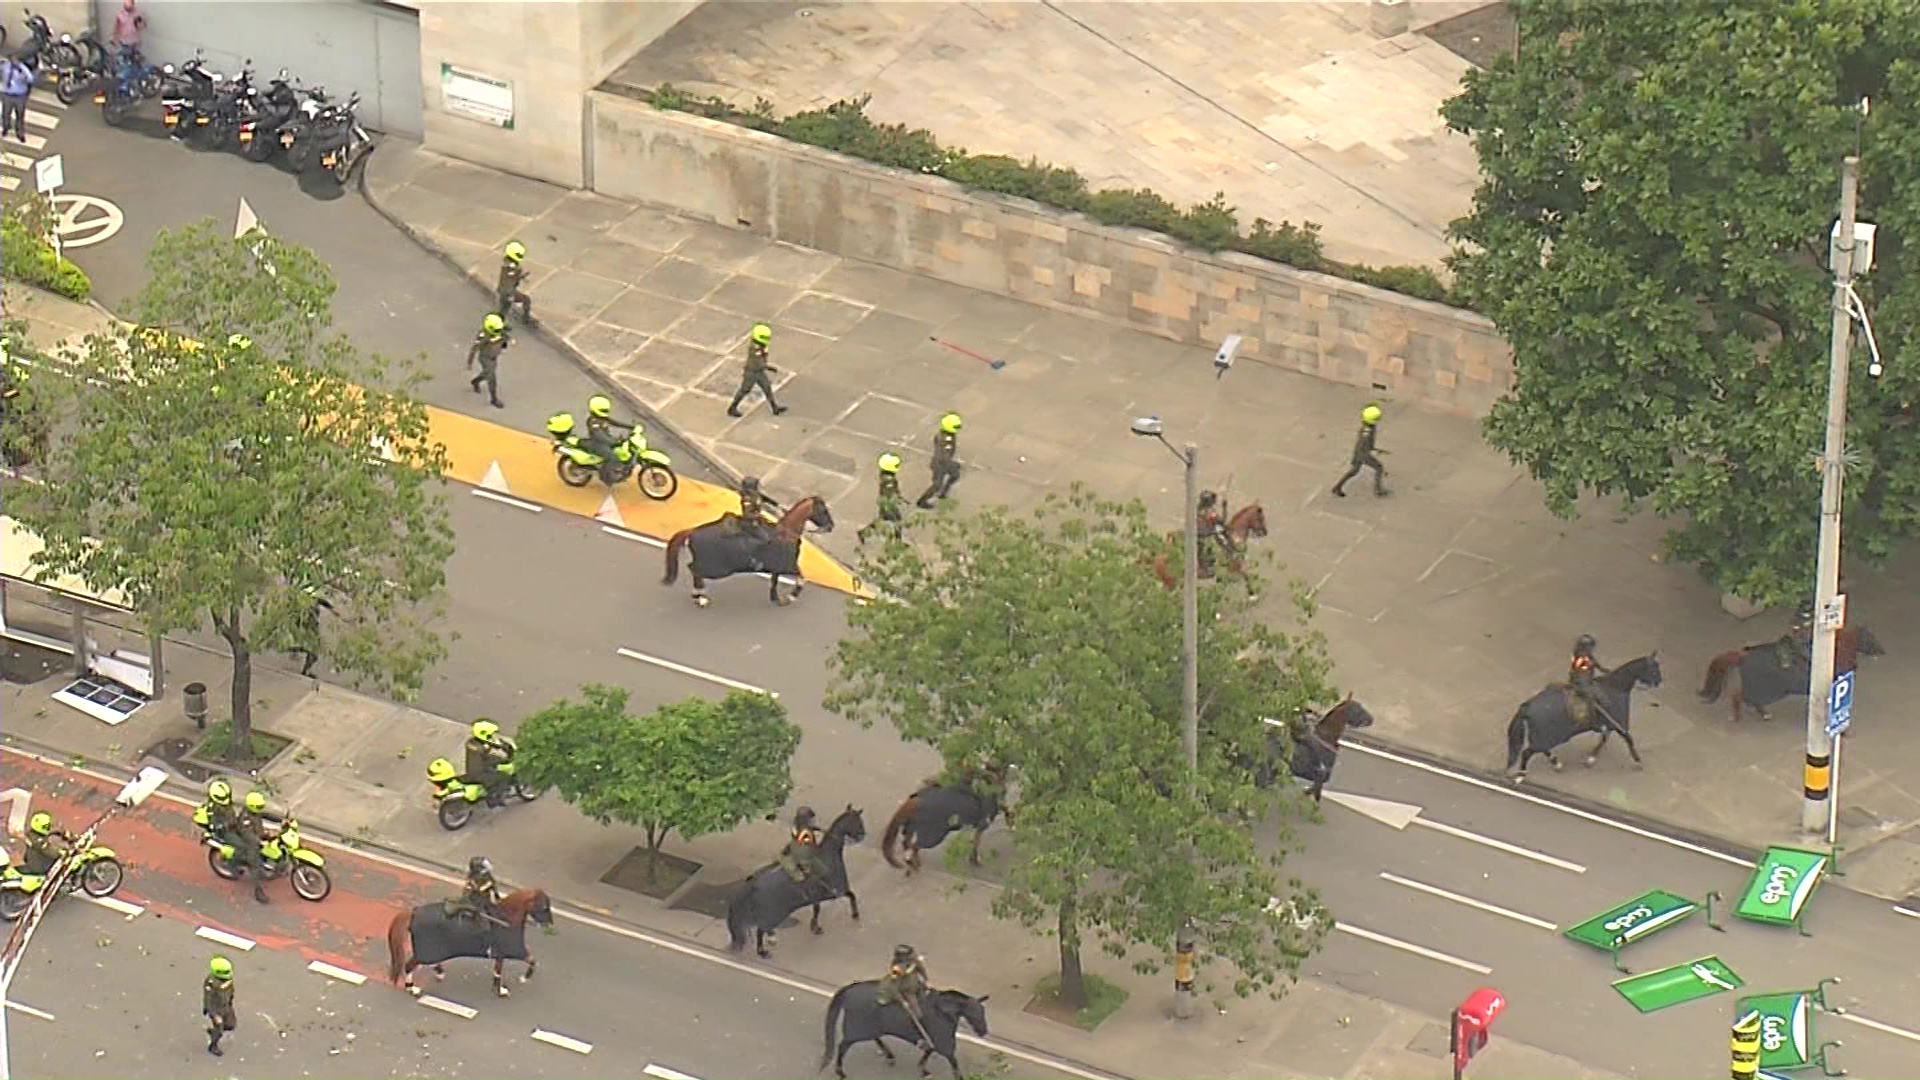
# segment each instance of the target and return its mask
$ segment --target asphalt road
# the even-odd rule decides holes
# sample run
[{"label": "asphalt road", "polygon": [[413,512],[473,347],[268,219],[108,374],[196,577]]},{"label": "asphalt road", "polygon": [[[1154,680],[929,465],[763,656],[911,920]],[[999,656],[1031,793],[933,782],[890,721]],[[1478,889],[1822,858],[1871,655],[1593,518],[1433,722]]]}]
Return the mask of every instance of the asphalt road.
[{"label": "asphalt road", "polygon": [[[546,417],[564,408],[578,412],[599,388],[572,361],[532,334],[521,333],[501,365],[502,410],[490,409],[466,384],[465,351],[490,301],[469,282],[387,223],[350,187],[343,192],[328,181],[286,173],[279,164],[257,165],[228,152],[202,153],[165,136],[156,105],[149,105],[135,125],[119,130],[106,127],[93,106],[82,103],[63,111],[47,148],[64,156],[65,193],[101,198],[120,208],[126,224],[111,238],[67,252],[93,278],[95,298],[111,309],[121,310],[146,280],[145,259],[155,233],[210,217],[230,229],[244,197],[265,230],[310,247],[332,267],[339,288],[332,306],[337,327],[362,348],[391,356],[425,354],[432,377],[421,393],[427,403],[543,436]],[[650,442],[671,456],[680,472],[695,479],[718,480],[677,440],[650,429]]]},{"label": "asphalt road", "polygon": [[[137,913],[114,912],[74,898],[56,903],[32,943],[10,995],[22,1007],[9,1020],[17,1076],[358,1076],[775,1077],[813,1075],[822,1047],[823,1002],[816,996],[625,936],[563,919],[554,934],[529,936],[539,973],[505,999],[494,997],[484,961],[451,962],[445,983],[419,972],[430,996],[474,1015],[457,1015],[414,1001],[384,981],[386,926],[397,911],[444,896],[448,887],[403,868],[347,852],[328,852],[336,892],[320,904],[301,903],[282,882],[269,885],[273,904],[252,904],[242,887],[213,879],[183,807],[157,799],[107,824],[101,836],[128,864],[127,883],[115,898],[140,907]],[[241,1026],[228,1056],[217,1063],[206,1054],[196,1015],[205,962],[216,952],[234,959],[240,983]],[[111,788],[8,757],[6,783],[35,787],[37,800],[66,820],[86,820],[111,797]],[[850,1077],[906,1076],[864,1048],[849,1053]],[[974,1076],[1000,1071],[983,1050],[965,1048],[962,1065]],[[199,936],[205,928],[255,943],[250,950]],[[368,978],[358,986],[311,968],[316,963]],[[1021,1061],[1019,1075],[1048,1078],[1064,1075]],[[573,1048],[539,1040],[537,1031],[565,1037]]]}]

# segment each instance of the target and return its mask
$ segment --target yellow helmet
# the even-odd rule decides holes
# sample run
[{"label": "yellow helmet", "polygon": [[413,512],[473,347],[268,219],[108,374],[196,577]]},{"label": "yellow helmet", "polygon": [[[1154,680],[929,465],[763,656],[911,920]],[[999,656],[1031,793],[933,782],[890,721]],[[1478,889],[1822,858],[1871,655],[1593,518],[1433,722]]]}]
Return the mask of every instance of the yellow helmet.
[{"label": "yellow helmet", "polygon": [[899,455],[890,451],[882,454],[878,459],[878,468],[883,473],[891,474],[899,472],[902,464],[902,460]]},{"label": "yellow helmet", "polygon": [[498,313],[489,313],[483,319],[482,329],[487,335],[498,335],[504,332],[506,328],[505,320]]},{"label": "yellow helmet", "polygon": [[471,725],[471,733],[474,738],[485,740],[490,740],[500,732],[497,724],[488,719],[479,719]]},{"label": "yellow helmet", "polygon": [[750,332],[750,339],[755,343],[764,345],[770,342],[772,331],[770,325],[764,322],[755,323]]},{"label": "yellow helmet", "polygon": [[28,829],[31,833],[45,837],[51,833],[53,826],[53,820],[50,814],[43,812],[33,814],[29,821]]},{"label": "yellow helmet", "polygon": [[444,758],[436,758],[427,766],[427,774],[430,780],[436,783],[444,783],[452,780],[458,775],[457,771],[450,761]]},{"label": "yellow helmet", "polygon": [[1363,424],[1371,425],[1377,423],[1381,418],[1383,414],[1381,407],[1377,404],[1367,404],[1360,413]]},{"label": "yellow helmet", "polygon": [[247,810],[257,813],[264,810],[267,804],[267,798],[262,792],[255,790],[250,792],[245,796],[244,803]]},{"label": "yellow helmet", "polygon": [[231,979],[234,970],[230,960],[223,956],[215,956],[210,960],[209,971],[212,976],[218,979]]},{"label": "yellow helmet", "polygon": [[572,415],[564,412],[551,416],[547,422],[547,429],[552,435],[563,437],[572,432],[575,427],[575,420]]},{"label": "yellow helmet", "polygon": [[231,803],[232,790],[228,781],[223,778],[214,778],[207,786],[207,795],[210,802],[222,805],[227,805]]},{"label": "yellow helmet", "polygon": [[959,432],[964,424],[961,417],[958,413],[949,412],[940,419],[940,430],[945,433],[951,434]]},{"label": "yellow helmet", "polygon": [[611,417],[613,406],[610,398],[604,395],[593,395],[588,402],[588,410],[591,416],[604,419]]},{"label": "yellow helmet", "polygon": [[504,250],[504,255],[507,260],[515,262],[523,261],[527,253],[527,249],[523,243],[515,240],[507,243]]}]

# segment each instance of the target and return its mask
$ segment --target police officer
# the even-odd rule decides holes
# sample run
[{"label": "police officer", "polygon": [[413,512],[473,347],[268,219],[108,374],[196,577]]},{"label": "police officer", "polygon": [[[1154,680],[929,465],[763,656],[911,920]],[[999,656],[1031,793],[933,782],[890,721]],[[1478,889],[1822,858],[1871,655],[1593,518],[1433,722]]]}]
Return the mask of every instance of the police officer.
[{"label": "police officer", "polygon": [[506,244],[496,286],[496,312],[504,319],[517,305],[520,310],[522,324],[533,325],[530,297],[521,289],[527,274],[524,262],[527,252],[525,245],[516,239]]},{"label": "police officer", "polygon": [[741,382],[727,410],[728,416],[742,417],[739,406],[751,389],[758,386],[776,416],[788,411],[776,402],[769,374],[780,370],[770,364],[768,351],[772,333],[770,325],[764,322],[757,322],[751,327]]},{"label": "police officer", "polygon": [[802,806],[795,812],[790,831],[790,840],[781,853],[781,866],[799,882],[818,876],[821,869],[820,851],[823,835],[817,824],[817,813],[809,806]]},{"label": "police officer", "polygon": [[474,338],[467,357],[467,365],[470,370],[478,363],[479,373],[469,381],[473,391],[478,394],[485,384],[491,405],[496,408],[504,408],[498,394],[497,366],[502,353],[513,343],[504,318],[498,313],[489,313],[483,318],[481,331]]},{"label": "police officer", "polygon": [[208,1052],[215,1056],[224,1056],[220,1041],[237,1027],[237,1016],[234,1005],[235,987],[234,970],[230,960],[223,956],[214,956],[209,963],[209,972],[203,983],[203,1015],[207,1023],[208,1041]]},{"label": "police officer", "polygon": [[231,845],[236,843],[234,832],[239,811],[233,803],[231,784],[225,778],[216,777],[207,784],[205,802],[196,809],[195,820],[212,835],[224,843]]},{"label": "police officer", "polygon": [[[1596,658],[1597,641],[1592,635],[1582,634],[1576,640],[1569,663],[1568,684],[1573,689],[1576,699],[1588,709],[1598,709],[1604,717],[1607,713],[1598,698],[1595,686],[1595,679],[1608,671]],[[1584,723],[1587,717],[1583,715],[1579,719]]]},{"label": "police officer", "polygon": [[880,455],[877,462],[878,474],[878,496],[875,519],[856,534],[859,541],[864,543],[871,532],[883,528],[889,535],[898,536],[903,521],[902,500],[899,477],[902,460],[898,454],[891,450]]},{"label": "police officer", "polygon": [[957,460],[957,437],[963,425],[962,417],[954,412],[949,412],[941,417],[933,442],[933,453],[931,461],[931,484],[915,503],[920,509],[933,510],[935,500],[947,498],[954,483],[959,479],[961,470]]},{"label": "police officer", "polygon": [[501,794],[504,778],[499,767],[512,759],[512,751],[508,743],[500,738],[498,725],[485,717],[475,720],[470,729],[470,737],[465,744],[465,780],[481,785],[485,791],[488,805],[501,806],[503,799]]},{"label": "police officer", "polygon": [[37,812],[29,819],[25,847],[21,864],[22,871],[31,876],[43,877],[51,873],[52,869],[69,850],[74,839],[72,835],[57,827],[51,815],[45,812]]},{"label": "police officer", "polygon": [[477,920],[488,919],[498,922],[491,914],[492,909],[500,902],[501,895],[492,871],[490,860],[483,856],[477,856],[470,859],[467,877],[462,894],[451,903],[448,914],[458,917],[467,917]]},{"label": "police officer", "polygon": [[928,976],[924,958],[910,944],[900,944],[895,947],[888,970],[881,980],[875,1003],[881,1006],[897,1002],[904,1008],[920,1033],[922,1049],[930,1046],[923,1022],[923,996],[929,987]]},{"label": "police officer", "polygon": [[1344,485],[1357,476],[1363,468],[1371,468],[1374,474],[1374,492],[1377,497],[1389,494],[1384,485],[1384,466],[1377,455],[1387,453],[1377,447],[1378,424],[1384,413],[1378,402],[1365,405],[1361,413],[1361,422],[1350,457],[1350,466],[1332,488],[1332,494],[1338,497],[1345,497]]},{"label": "police officer", "polygon": [[262,848],[266,834],[266,802],[264,794],[258,791],[251,791],[245,798],[242,809],[235,817],[232,830],[235,861],[246,869],[253,882],[253,897],[258,903],[265,904],[271,902],[264,888],[266,870]]},{"label": "police officer", "polygon": [[600,474],[602,481],[611,485],[617,482],[619,463],[615,457],[615,448],[630,437],[636,424],[620,422],[614,418],[612,398],[597,393],[589,398],[587,405],[588,417],[585,443],[588,450],[601,457]]},{"label": "police officer", "polygon": [[768,533],[767,514],[777,506],[763,491],[758,476],[744,476],[736,489],[741,505],[737,527],[742,535],[759,540],[765,539]]},{"label": "police officer", "polygon": [[1203,578],[1210,578],[1214,575],[1216,548],[1224,548],[1227,542],[1218,493],[1211,491],[1202,491],[1197,499],[1196,522],[1198,543],[1197,552],[1199,575]]}]

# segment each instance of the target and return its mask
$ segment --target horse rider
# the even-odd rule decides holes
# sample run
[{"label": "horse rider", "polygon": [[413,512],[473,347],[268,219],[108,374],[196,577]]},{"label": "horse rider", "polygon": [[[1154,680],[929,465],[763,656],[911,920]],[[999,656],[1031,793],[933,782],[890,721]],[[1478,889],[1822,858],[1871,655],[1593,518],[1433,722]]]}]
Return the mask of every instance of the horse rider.
[{"label": "horse rider", "polygon": [[1612,719],[1598,698],[1595,683],[1598,676],[1606,674],[1609,670],[1598,662],[1595,655],[1597,641],[1591,634],[1582,634],[1576,639],[1569,665],[1567,682],[1572,690],[1579,722],[1584,723],[1587,719],[1587,708],[1597,709],[1612,723]]},{"label": "horse rider", "polygon": [[467,875],[462,894],[448,903],[447,912],[450,917],[492,922],[501,925],[506,925],[492,913],[502,898],[489,859],[484,856],[476,856],[470,859]]},{"label": "horse rider", "polygon": [[769,511],[778,505],[763,492],[759,478],[755,476],[744,476],[735,490],[742,504],[736,526],[739,535],[760,543],[770,539],[767,517]]},{"label": "horse rider", "polygon": [[823,834],[818,826],[816,812],[809,806],[801,806],[794,815],[789,843],[782,849],[780,865],[796,883],[802,883],[822,875],[824,868],[821,852]]},{"label": "horse rider", "polygon": [[500,737],[498,725],[483,716],[472,724],[469,738],[464,745],[466,770],[465,778],[468,782],[480,784],[486,792],[487,803],[491,806],[500,806],[505,801],[501,790],[505,785],[506,775],[500,768],[512,761],[513,749],[510,743]]},{"label": "horse rider", "polygon": [[923,1022],[923,998],[930,985],[925,960],[911,944],[896,944],[887,972],[880,981],[876,1004],[882,1006],[898,1002],[913,1021],[921,1036],[921,1050],[931,1049],[931,1042]]},{"label": "horse rider", "polygon": [[1776,642],[1775,657],[1777,665],[1783,669],[1789,669],[1800,663],[1811,663],[1815,608],[1814,601],[1805,601],[1797,609],[1787,632]]},{"label": "horse rider", "polygon": [[1196,516],[1199,574],[1203,578],[1214,577],[1216,548],[1224,550],[1229,544],[1218,493],[1211,491],[1204,491],[1199,494]]}]

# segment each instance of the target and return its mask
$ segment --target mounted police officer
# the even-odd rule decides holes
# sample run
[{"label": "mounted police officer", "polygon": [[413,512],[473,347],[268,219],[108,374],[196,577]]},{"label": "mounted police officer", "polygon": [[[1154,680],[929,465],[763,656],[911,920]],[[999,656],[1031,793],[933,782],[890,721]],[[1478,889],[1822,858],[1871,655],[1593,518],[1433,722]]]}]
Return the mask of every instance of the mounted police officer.
[{"label": "mounted police officer", "polygon": [[770,510],[777,509],[776,503],[763,492],[759,478],[755,476],[744,476],[736,489],[742,507],[735,527],[739,535],[756,543],[763,543],[771,538],[767,517]]},{"label": "mounted police officer", "polygon": [[1597,709],[1611,721],[1597,695],[1596,679],[1610,670],[1599,663],[1595,655],[1598,641],[1590,634],[1581,634],[1575,643],[1569,665],[1567,682],[1572,691],[1571,701],[1576,720],[1583,724],[1589,719],[1589,709]]},{"label": "mounted police officer", "polygon": [[927,1035],[923,1019],[923,1000],[930,985],[925,960],[911,944],[896,944],[887,972],[880,981],[876,1004],[883,1006],[898,1002],[913,1021],[921,1036],[921,1049],[931,1049],[931,1042]]},{"label": "mounted police officer", "polygon": [[491,913],[502,897],[492,871],[490,860],[483,856],[475,856],[470,861],[462,895],[448,903],[447,912],[450,917],[499,922]]},{"label": "mounted police officer", "polygon": [[1218,493],[1211,491],[1202,491],[1198,497],[1196,518],[1199,576],[1203,578],[1214,577],[1216,557],[1219,551],[1227,550],[1229,542],[1222,513],[1223,511]]},{"label": "mounted police officer", "polygon": [[801,806],[796,812],[791,824],[790,839],[781,852],[780,865],[797,884],[822,877],[825,867],[821,852],[823,834],[818,826],[816,812],[810,806]]}]

